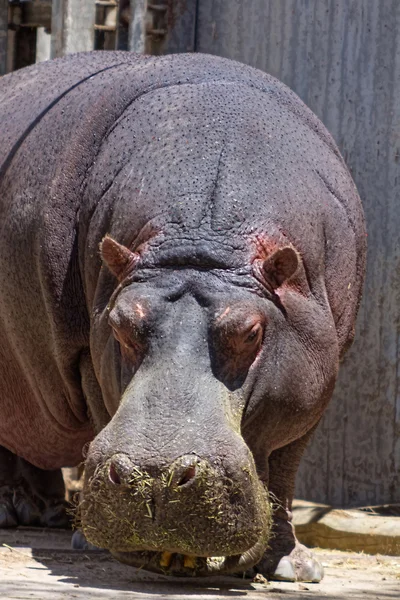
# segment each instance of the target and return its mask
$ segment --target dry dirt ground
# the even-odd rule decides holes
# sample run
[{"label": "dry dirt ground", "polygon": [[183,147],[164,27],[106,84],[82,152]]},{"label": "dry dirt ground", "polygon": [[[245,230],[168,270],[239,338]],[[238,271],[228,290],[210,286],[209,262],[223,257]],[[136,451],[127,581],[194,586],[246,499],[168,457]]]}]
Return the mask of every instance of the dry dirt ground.
[{"label": "dry dirt ground", "polygon": [[236,578],[216,578],[206,581],[202,579],[173,579],[154,575],[119,564],[104,552],[80,552],[69,550],[71,532],[22,528],[18,530],[2,530],[0,537],[0,600],[14,599],[23,600],[93,599],[194,600],[216,600],[222,598],[283,600],[306,599],[348,600],[375,599],[383,600],[400,599],[400,557],[374,556],[353,553],[337,552],[316,549],[316,553],[325,566],[325,578],[321,584],[278,583],[256,583]]}]

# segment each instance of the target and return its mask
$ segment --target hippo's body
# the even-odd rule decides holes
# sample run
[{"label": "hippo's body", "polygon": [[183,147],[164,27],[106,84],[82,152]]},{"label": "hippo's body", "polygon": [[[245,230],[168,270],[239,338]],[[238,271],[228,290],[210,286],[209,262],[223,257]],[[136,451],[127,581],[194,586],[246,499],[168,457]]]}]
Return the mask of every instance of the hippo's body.
[{"label": "hippo's body", "polygon": [[[121,560],[142,565],[144,551],[148,568],[167,567],[170,553],[198,556],[198,572],[211,572],[205,556],[228,556],[220,570],[243,568],[260,559],[271,536],[265,487],[276,496],[280,505],[274,516],[275,535],[258,568],[268,574],[277,568],[282,577],[318,580],[318,567],[296,542],[289,522],[295,475],[303,449],[331,397],[341,356],[351,342],[364,274],[365,232],[361,205],[354,184],[330,136],[318,120],[291,91],[268,75],[231,61],[203,55],[144,57],[118,52],[82,54],[34,66],[2,78],[0,84],[0,444],[4,447],[0,478],[3,525],[27,522],[41,503],[50,511],[41,483],[47,471],[80,463],[87,454],[85,491],[81,509],[83,529],[89,541],[113,551]],[[31,469],[30,484],[22,484],[24,469]],[[59,486],[51,502],[60,502]]]}]

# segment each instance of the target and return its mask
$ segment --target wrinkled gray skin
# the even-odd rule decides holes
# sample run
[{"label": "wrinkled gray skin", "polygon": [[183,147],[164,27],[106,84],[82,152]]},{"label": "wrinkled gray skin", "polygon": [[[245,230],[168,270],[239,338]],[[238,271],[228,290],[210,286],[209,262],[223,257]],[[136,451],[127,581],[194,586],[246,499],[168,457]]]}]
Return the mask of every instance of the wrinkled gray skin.
[{"label": "wrinkled gray skin", "polygon": [[[267,576],[318,582],[323,571],[309,552],[297,543],[290,522],[295,475],[303,451],[332,394],[340,359],[351,342],[364,272],[365,232],[361,206],[354,184],[330,136],[318,120],[289,89],[268,75],[231,61],[203,55],[149,57],[103,52],[75,56],[34,66],[4,77],[0,82],[0,393],[1,411],[0,522],[4,527],[20,523],[65,524],[60,479],[57,468],[78,464],[87,454],[85,490],[79,516],[88,541],[111,550],[122,561],[152,569],[205,574],[254,568]],[[271,529],[266,489],[275,509]],[[213,556],[227,557],[221,563],[205,559]]]}]

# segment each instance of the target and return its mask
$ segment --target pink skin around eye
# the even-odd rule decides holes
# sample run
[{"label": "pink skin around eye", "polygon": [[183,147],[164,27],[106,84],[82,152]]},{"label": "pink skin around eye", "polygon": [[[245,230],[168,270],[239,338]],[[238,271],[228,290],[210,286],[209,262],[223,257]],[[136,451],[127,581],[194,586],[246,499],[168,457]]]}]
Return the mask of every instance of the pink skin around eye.
[{"label": "pink skin around eye", "polygon": [[230,312],[230,307],[228,306],[221,315],[217,317],[217,322],[223,320]]},{"label": "pink skin around eye", "polygon": [[136,303],[135,307],[135,311],[137,314],[141,319],[145,317],[145,311],[143,307],[140,303]]}]

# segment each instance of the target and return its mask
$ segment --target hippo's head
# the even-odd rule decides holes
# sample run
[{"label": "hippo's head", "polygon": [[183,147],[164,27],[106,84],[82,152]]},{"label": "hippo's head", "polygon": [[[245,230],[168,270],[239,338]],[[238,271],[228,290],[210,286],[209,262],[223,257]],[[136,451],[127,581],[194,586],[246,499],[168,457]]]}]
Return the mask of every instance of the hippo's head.
[{"label": "hippo's head", "polygon": [[[153,269],[135,268],[140,256],[107,236],[102,243],[103,262],[121,282],[99,319],[95,343],[102,350],[99,378],[106,407],[112,419],[91,445],[87,460],[85,493],[82,507],[82,525],[87,538],[97,546],[110,549],[120,560],[155,570],[168,566],[173,554],[185,555],[184,566],[192,565],[195,556],[197,573],[225,572],[243,568],[257,560],[265,549],[270,532],[271,511],[266,488],[267,475],[266,456],[258,456],[257,467],[242,429],[245,416],[250,411],[258,419],[250,398],[264,397],[265,391],[282,404],[279,411],[271,412],[269,425],[278,430],[292,402],[282,392],[282,385],[290,397],[290,352],[277,345],[277,329],[285,326],[286,312],[276,292],[290,279],[305,280],[299,254],[290,246],[277,249],[264,259],[254,260],[247,273],[241,273],[242,285],[238,285],[238,276],[223,269],[175,268]],[[252,431],[258,425],[249,424],[248,441],[251,445]],[[216,562],[205,557],[226,557]]]}]

